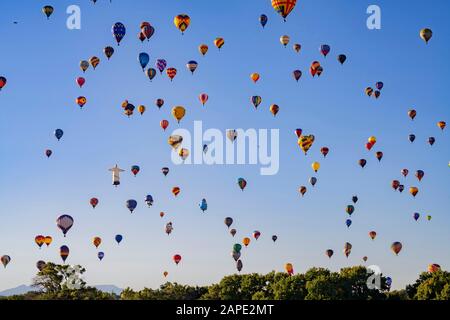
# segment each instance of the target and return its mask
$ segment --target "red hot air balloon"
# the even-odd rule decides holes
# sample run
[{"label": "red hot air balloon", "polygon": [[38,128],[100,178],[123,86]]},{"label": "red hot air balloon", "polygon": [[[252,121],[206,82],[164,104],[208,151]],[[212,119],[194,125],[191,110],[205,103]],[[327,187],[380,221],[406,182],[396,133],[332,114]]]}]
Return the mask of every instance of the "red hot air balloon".
[{"label": "red hot air balloon", "polygon": [[296,130],[295,128],[295,133],[298,138],[300,138],[300,137],[302,134],[302,129],[298,128]]},{"label": "red hot air balloon", "polygon": [[99,201],[97,198],[94,197],[90,199],[90,205],[94,208],[98,205]]},{"label": "red hot air balloon", "polygon": [[320,150],[324,157],[326,157],[329,152],[329,148],[327,147],[322,147],[321,150]]},{"label": "red hot air balloon", "polygon": [[165,131],[169,125],[169,121],[167,120],[161,120],[160,124],[161,128]]},{"label": "red hot air balloon", "polygon": [[424,171],[420,170],[417,170],[415,174],[415,175],[419,181],[420,182],[424,176]]},{"label": "red hot air balloon", "polygon": [[260,236],[262,234],[258,231],[254,231],[253,234],[253,236],[257,241]]},{"label": "red hot air balloon", "polygon": [[391,184],[392,188],[395,190],[397,190],[400,184],[401,183],[397,180],[393,180]]},{"label": "red hot air balloon", "polygon": [[176,264],[177,265],[178,265],[182,258],[181,255],[177,254],[173,256],[173,260]]},{"label": "red hot air balloon", "polygon": [[85,78],[81,77],[78,77],[76,80],[76,82],[79,86],[81,88],[85,83]]}]

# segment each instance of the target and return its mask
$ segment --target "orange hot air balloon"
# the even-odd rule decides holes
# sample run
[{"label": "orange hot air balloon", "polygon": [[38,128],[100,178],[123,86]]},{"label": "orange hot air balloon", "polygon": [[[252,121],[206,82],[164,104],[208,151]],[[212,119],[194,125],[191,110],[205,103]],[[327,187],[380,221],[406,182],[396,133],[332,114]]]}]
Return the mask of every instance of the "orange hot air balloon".
[{"label": "orange hot air balloon", "polygon": [[303,195],[307,192],[307,188],[305,186],[301,186],[299,189],[300,194],[303,196],[305,196]]},{"label": "orange hot air balloon", "polygon": [[175,197],[178,196],[178,195],[180,192],[181,191],[179,187],[173,187],[172,192]]},{"label": "orange hot air balloon", "polygon": [[376,137],[374,136],[372,136],[368,138],[368,142],[372,144],[373,145],[375,145],[377,141]]},{"label": "orange hot air balloon", "polygon": [[163,274],[164,277],[167,277],[168,276],[168,272],[166,271],[164,271]]},{"label": "orange hot air balloon", "polygon": [[164,212],[160,212],[160,217],[163,218],[165,214]]},{"label": "orange hot air balloon", "polygon": [[207,101],[208,101],[209,97],[206,93],[203,93],[199,95],[199,99],[203,106],[204,106]]},{"label": "orange hot air balloon", "polygon": [[414,118],[415,118],[417,114],[416,110],[412,109],[408,111],[408,116],[412,119],[410,120],[414,120]]},{"label": "orange hot air balloon", "polygon": [[161,128],[165,131],[169,125],[169,121],[167,120],[161,120],[160,123]]},{"label": "orange hot air balloon", "polygon": [[415,197],[419,191],[417,187],[410,187],[409,191],[412,196]]},{"label": "orange hot air balloon", "polygon": [[248,237],[244,237],[246,238],[243,238],[242,242],[245,246],[246,248],[250,243],[251,239]]},{"label": "orange hot air balloon", "polygon": [[177,73],[177,69],[173,68],[167,68],[166,71],[167,76],[169,77],[171,81],[172,81],[174,77],[175,77]]},{"label": "orange hot air balloon", "polygon": [[271,3],[274,10],[282,16],[285,22],[287,17],[294,8],[296,4],[297,0],[272,0]]},{"label": "orange hot air balloon", "polygon": [[76,99],[76,103],[78,104],[80,108],[84,108],[82,107],[86,104],[87,100],[85,97],[81,96]]},{"label": "orange hot air balloon", "polygon": [[274,104],[273,103],[270,107],[270,111],[273,115],[275,117],[279,111],[279,109],[280,109],[278,105]]},{"label": "orange hot air balloon", "polygon": [[215,46],[220,50],[221,48],[224,44],[224,39],[219,37],[215,39],[214,42]]},{"label": "orange hot air balloon", "polygon": [[100,237],[94,237],[93,240],[93,245],[97,248],[99,247],[102,241]]},{"label": "orange hot air balloon", "polygon": [[394,242],[391,246],[391,250],[397,255],[399,254],[402,249],[402,245],[401,242]]},{"label": "orange hot air balloon", "polygon": [[290,263],[286,263],[285,266],[285,270],[290,276],[294,274],[294,272],[293,265]]},{"label": "orange hot air balloon", "polygon": [[49,244],[51,244],[53,240],[51,236],[46,236],[44,240],[44,242],[47,246],[47,247],[51,245]]},{"label": "orange hot air balloon", "polygon": [[313,77],[317,74],[317,72],[320,67],[320,63],[317,61],[313,61],[310,67],[310,72]]},{"label": "orange hot air balloon", "polygon": [[250,76],[251,80],[255,83],[260,79],[260,77],[259,73],[252,73]]},{"label": "orange hot air balloon", "polygon": [[40,249],[42,246],[45,242],[45,237],[41,235],[39,235],[35,237],[35,242],[38,246]]},{"label": "orange hot air balloon", "polygon": [[437,124],[437,125],[441,130],[445,130],[444,129],[446,125],[446,122],[444,121],[439,121]]},{"label": "orange hot air balloon", "polygon": [[184,31],[189,27],[190,23],[190,18],[188,15],[184,14],[180,14],[176,16],[175,15],[174,22],[173,20],[175,26],[184,34]]},{"label": "orange hot air balloon", "polygon": [[142,116],[146,110],[146,107],[143,105],[139,105],[138,107],[138,111]]},{"label": "orange hot air balloon", "polygon": [[375,231],[370,231],[369,233],[369,237],[373,240],[376,238],[377,234]]},{"label": "orange hot air balloon", "polygon": [[173,260],[176,264],[177,265],[178,265],[182,258],[181,255],[177,254],[173,256]]},{"label": "orange hot air balloon", "polygon": [[199,52],[204,56],[207,52],[209,48],[206,44],[201,44],[198,49],[199,49]]},{"label": "orange hot air balloon", "polygon": [[439,264],[430,264],[428,267],[428,271],[429,273],[433,273],[437,272],[441,270],[441,268]]}]

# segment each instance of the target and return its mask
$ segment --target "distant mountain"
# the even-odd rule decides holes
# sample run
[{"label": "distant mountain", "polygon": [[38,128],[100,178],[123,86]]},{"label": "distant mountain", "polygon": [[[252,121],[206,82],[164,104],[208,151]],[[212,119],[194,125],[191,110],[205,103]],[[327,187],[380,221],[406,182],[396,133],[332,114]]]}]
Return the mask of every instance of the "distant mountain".
[{"label": "distant mountain", "polygon": [[[37,291],[35,287],[24,285],[20,285],[20,286],[2,291],[0,291],[0,296],[6,296],[21,295],[27,293],[31,291]],[[121,295],[119,294],[124,290],[114,285],[98,285],[94,287],[101,291],[109,293],[113,293],[117,295]]]}]

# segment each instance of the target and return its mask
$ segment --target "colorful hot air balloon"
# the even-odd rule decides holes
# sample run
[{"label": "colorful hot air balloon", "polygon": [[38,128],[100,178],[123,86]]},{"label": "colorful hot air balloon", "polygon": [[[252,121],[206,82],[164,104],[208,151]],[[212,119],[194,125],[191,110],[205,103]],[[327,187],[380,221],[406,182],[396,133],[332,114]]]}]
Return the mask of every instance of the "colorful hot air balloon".
[{"label": "colorful hot air balloon", "polygon": [[313,162],[311,166],[314,171],[317,172],[318,172],[318,171],[320,168],[320,163],[318,162]]},{"label": "colorful hot air balloon", "polygon": [[441,270],[441,268],[439,264],[430,264],[427,269],[429,273],[433,273],[437,272]]},{"label": "colorful hot air balloon", "polygon": [[414,197],[416,196],[419,191],[417,187],[410,187],[409,190],[410,194]]},{"label": "colorful hot air balloon", "polygon": [[164,271],[163,274],[164,277],[167,277],[169,273],[166,271]]},{"label": "colorful hot air balloon", "polygon": [[83,108],[84,105],[86,104],[87,100],[84,96],[79,96],[76,100],[76,102],[80,108],[80,109]]},{"label": "colorful hot air balloon", "polygon": [[68,231],[72,228],[74,221],[72,217],[68,215],[61,215],[56,219],[57,226],[63,233],[64,237],[65,237]]},{"label": "colorful hot air balloon", "polygon": [[397,255],[399,254],[402,249],[402,243],[400,242],[394,242],[391,246],[391,250]]},{"label": "colorful hot air balloon", "polygon": [[251,80],[255,83],[260,79],[260,77],[259,73],[252,73],[250,76]]},{"label": "colorful hot air balloon", "polygon": [[399,192],[402,193],[404,189],[404,185],[400,184],[398,187]]},{"label": "colorful hot air balloon", "polygon": [[317,61],[313,61],[310,67],[310,74],[314,77],[317,73],[318,69],[321,67],[319,62]]},{"label": "colorful hot air balloon", "polygon": [[224,221],[225,225],[227,225],[228,228],[232,225],[233,221],[234,220],[230,217],[226,217]]},{"label": "colorful hot air balloon", "polygon": [[44,240],[44,244],[45,243],[47,247],[49,247],[53,240],[54,239],[50,236],[45,236]]},{"label": "colorful hot air balloon", "polygon": [[419,181],[420,182],[424,176],[424,171],[420,170],[417,170],[415,174],[415,175]]},{"label": "colorful hot air balloon", "polygon": [[160,123],[161,128],[165,131],[169,125],[169,121],[167,120],[161,120]]},{"label": "colorful hot air balloon", "polygon": [[406,177],[408,175],[409,171],[408,169],[402,169],[401,172],[404,177]]},{"label": "colorful hot air balloon", "polygon": [[52,154],[53,153],[52,150],[48,149],[45,151],[45,155],[49,158]]},{"label": "colorful hot air balloon", "polygon": [[279,107],[277,104],[272,104],[269,109],[270,111],[273,115],[275,117],[279,111],[280,108]]},{"label": "colorful hot air balloon", "polygon": [[117,42],[118,46],[119,46],[121,41],[124,37],[126,33],[126,29],[124,25],[120,22],[118,22],[113,25],[112,30],[113,35]]},{"label": "colorful hot air balloon", "polygon": [[190,153],[188,149],[184,148],[180,148],[182,149],[179,149],[178,154],[183,161],[184,161],[188,158]]},{"label": "colorful hot air balloon", "polygon": [[98,205],[99,201],[97,198],[94,197],[90,199],[90,205],[94,208]]},{"label": "colorful hot air balloon", "polygon": [[414,118],[415,118],[417,114],[416,110],[412,109],[408,111],[408,116],[412,119],[410,120],[414,120]]},{"label": "colorful hot air balloon", "polygon": [[259,96],[252,96],[251,99],[252,104],[254,105],[255,109],[257,109],[257,108],[260,104],[262,102],[262,98]]},{"label": "colorful hot air balloon", "polygon": [[39,235],[35,237],[35,242],[38,246],[40,249],[42,246],[45,242],[45,237],[43,235]]},{"label": "colorful hot air balloon", "polygon": [[347,227],[349,228],[351,226],[352,222],[352,220],[351,219],[347,219],[346,222]]},{"label": "colorful hot air balloon", "polygon": [[369,150],[370,151],[373,146],[373,144],[369,142],[367,142],[365,146],[367,150]]},{"label": "colorful hot air balloon", "polygon": [[138,112],[142,115],[145,113],[146,109],[147,108],[143,105],[139,105],[138,108]]},{"label": "colorful hot air balloon", "polygon": [[247,182],[244,178],[243,178],[239,178],[238,181],[238,185],[243,192],[245,188],[246,188]]},{"label": "colorful hot air balloon", "polygon": [[79,65],[81,70],[83,71],[84,74],[85,72],[89,67],[90,65],[88,61],[84,60],[82,60]]},{"label": "colorful hot air balloon", "polygon": [[177,106],[172,109],[172,114],[175,119],[176,119],[179,124],[181,120],[182,120],[185,115],[186,110],[185,109],[185,108],[181,106]]},{"label": "colorful hot air balloon", "polygon": [[[157,59],[156,63],[155,64],[156,68],[160,71],[161,75],[162,73],[165,69],[167,66],[167,61],[164,59]],[[176,74],[176,69],[175,72]]]},{"label": "colorful hot air balloon", "polygon": [[154,201],[152,196],[150,195],[146,195],[145,200],[145,201],[149,208],[150,207],[152,206]]},{"label": "colorful hot air balloon", "polygon": [[241,244],[237,243],[236,242],[233,246],[233,252],[241,252],[242,246]]},{"label": "colorful hot air balloon", "polygon": [[168,139],[168,143],[173,149],[177,149],[181,144],[183,140],[183,137],[178,135],[170,135]]},{"label": "colorful hot air balloon", "polygon": [[152,81],[152,80],[156,75],[156,70],[153,68],[149,68],[146,70],[146,74],[150,81]]},{"label": "colorful hot air balloon", "polygon": [[48,5],[47,5],[42,8],[42,11],[46,16],[48,20],[54,11],[54,8],[52,6]]},{"label": "colorful hot air balloon", "polygon": [[177,265],[178,265],[182,258],[181,255],[177,254],[173,256],[173,260],[176,264]]},{"label": "colorful hot air balloon", "polygon": [[376,238],[377,234],[375,231],[370,231],[369,233],[369,237],[373,240]]},{"label": "colorful hot air balloon", "polygon": [[353,205],[348,205],[346,208],[346,210],[347,214],[352,215],[352,213],[353,213],[355,209]]},{"label": "colorful hot air balloon", "polygon": [[108,46],[104,48],[103,51],[108,60],[111,58],[114,53],[114,48],[113,48],[109,46]]},{"label": "colorful hot air balloon", "polygon": [[327,56],[331,49],[329,45],[325,44],[321,45],[321,46],[319,50],[321,54],[325,57]]},{"label": "colorful hot air balloon", "polygon": [[177,70],[174,68],[168,68],[166,71],[167,76],[169,77],[172,82],[173,80],[173,79],[176,75],[177,74]]},{"label": "colorful hot air balloon", "polygon": [[135,177],[139,172],[140,170],[140,167],[137,165],[133,165],[131,168],[131,171]]},{"label": "colorful hot air balloon", "polygon": [[157,99],[155,102],[155,104],[158,108],[159,110],[164,104],[164,100],[162,99]]},{"label": "colorful hot air balloon", "polygon": [[198,65],[198,63],[196,61],[192,60],[187,62],[186,66],[189,71],[191,71],[192,75],[193,75],[195,70],[197,69]]},{"label": "colorful hot air balloon", "polygon": [[354,196],[352,197],[352,201],[355,205],[357,203],[358,199],[358,197],[356,196]]},{"label": "colorful hot air balloon", "polygon": [[3,255],[0,259],[0,260],[2,263],[4,267],[5,269],[9,263],[10,263],[11,259],[9,255]]},{"label": "colorful hot air balloon", "polygon": [[337,56],[338,61],[342,64],[340,65],[343,65],[347,58],[346,55],[342,54],[341,54]]},{"label": "colorful hot air balloon", "polygon": [[90,65],[93,67],[94,71],[99,64],[100,62],[100,59],[98,57],[94,56],[90,58],[89,61]]},{"label": "colorful hot air balloon", "polygon": [[431,29],[427,28],[425,28],[420,30],[420,36],[428,45],[428,41],[432,38],[433,33]]},{"label": "colorful hot air balloon", "polygon": [[69,255],[70,251],[68,247],[65,245],[64,245],[60,247],[60,255],[64,263],[65,263],[66,260]]},{"label": "colorful hot air balloon", "polygon": [[310,184],[314,187],[317,182],[317,178],[315,177],[311,177],[309,180]]},{"label": "colorful hot air balloon", "polygon": [[82,87],[85,83],[85,78],[81,77],[77,77],[76,79],[76,83],[78,84],[81,89]]},{"label": "colorful hot air balloon", "polygon": [[180,192],[181,191],[179,187],[173,187],[172,189],[172,193],[175,197],[178,196],[178,195]]},{"label": "colorful hot air balloon", "polygon": [[204,54],[205,56],[209,48],[206,44],[201,44],[198,48],[200,53],[204,56]]},{"label": "colorful hot air balloon", "polygon": [[119,245],[120,243],[123,239],[123,236],[119,234],[118,233],[115,237],[115,240]]},{"label": "colorful hot air balloon", "polygon": [[302,136],[302,129],[298,128],[295,130],[295,133],[298,139],[299,138]]},{"label": "colorful hot air balloon", "polygon": [[293,49],[298,53],[300,52],[302,47],[301,44],[296,43],[296,44],[293,45]]},{"label": "colorful hot air balloon", "polygon": [[184,33],[184,31],[189,27],[190,23],[190,18],[188,15],[184,14],[180,14],[176,16],[175,17],[173,22],[176,27],[176,28],[180,30],[183,35]]},{"label": "colorful hot air balloon", "polygon": [[367,162],[365,159],[360,159],[358,162],[361,167],[364,168]]},{"label": "colorful hot air balloon", "polygon": [[300,188],[299,186],[299,192],[303,197],[304,195],[307,191],[307,188],[305,186],[301,186]]},{"label": "colorful hot air balloon", "polygon": [[144,25],[141,29],[141,31],[145,36],[148,41],[153,35],[155,31],[155,29],[150,25]]},{"label": "colorful hot air balloon", "polygon": [[371,97],[374,91],[373,88],[369,87],[368,86],[365,90],[365,94],[370,97],[370,95]]},{"label": "colorful hot air balloon", "polygon": [[249,244],[250,244],[251,240],[249,237],[244,237],[246,238],[243,238],[242,242],[246,248]]},{"label": "colorful hot air balloon", "polygon": [[267,23],[268,19],[268,18],[265,14],[261,14],[259,18],[259,21],[262,27],[264,28]]},{"label": "colorful hot air balloon", "polygon": [[214,45],[220,50],[221,48],[224,44],[224,39],[220,37],[216,38],[214,41]]},{"label": "colorful hot air balloon", "polygon": [[333,256],[334,252],[332,249],[327,249],[325,253],[328,258],[331,258]]},{"label": "colorful hot air balloon", "polygon": [[289,276],[292,276],[294,273],[293,265],[291,263],[287,263],[285,264],[285,268],[286,274],[287,272]]},{"label": "colorful hot air balloon", "polygon": [[294,8],[296,4],[297,0],[272,0],[271,3],[274,10],[282,16],[285,22],[287,17]]},{"label": "colorful hot air balloon", "polygon": [[294,70],[293,72],[293,76],[296,81],[298,82],[302,75],[302,74],[301,70]]},{"label": "colorful hot air balloon", "polygon": [[442,130],[444,130],[446,126],[446,122],[444,121],[439,121],[437,124],[438,127]]},{"label": "colorful hot air balloon", "polygon": [[160,217],[163,218],[165,214],[164,212],[160,212]]},{"label": "colorful hot air balloon", "polygon": [[290,37],[288,35],[284,35],[280,37],[280,41],[283,46],[286,47],[287,45],[290,41]]},{"label": "colorful hot air balloon", "polygon": [[203,93],[199,95],[199,99],[203,106],[204,106],[207,101],[208,101],[209,97],[207,94]]},{"label": "colorful hot air balloon", "polygon": [[352,249],[352,245],[350,243],[346,242],[344,246],[344,250],[343,250],[346,257],[347,257],[347,259],[350,254]]},{"label": "colorful hot air balloon", "polygon": [[102,241],[103,240],[99,237],[94,237],[92,241],[93,245],[97,248],[99,247]]},{"label": "colorful hot air balloon", "polygon": [[381,160],[383,157],[383,152],[379,151],[375,153],[376,157],[378,160],[378,161],[382,161]]},{"label": "colorful hot air balloon", "polygon": [[306,155],[308,150],[309,150],[313,143],[315,139],[314,135],[304,136],[303,134],[298,140],[298,144],[305,154]]},{"label": "colorful hot air balloon", "polygon": [[397,180],[393,180],[391,184],[392,188],[395,190],[397,190],[400,184],[401,183]]},{"label": "colorful hot air balloon", "polygon": [[236,262],[240,259],[241,255],[241,252],[232,251],[231,254],[233,258]]},{"label": "colorful hot air balloon", "polygon": [[1,76],[0,77],[0,92],[5,85],[6,85],[7,81],[7,79],[5,77]]},{"label": "colorful hot air balloon", "polygon": [[239,259],[236,263],[236,267],[239,273],[242,269],[243,267],[243,264],[241,260]]},{"label": "colorful hot air balloon", "polygon": [[129,209],[130,213],[133,213],[134,209],[135,210],[137,206],[137,201],[132,199],[126,201],[126,207]]}]

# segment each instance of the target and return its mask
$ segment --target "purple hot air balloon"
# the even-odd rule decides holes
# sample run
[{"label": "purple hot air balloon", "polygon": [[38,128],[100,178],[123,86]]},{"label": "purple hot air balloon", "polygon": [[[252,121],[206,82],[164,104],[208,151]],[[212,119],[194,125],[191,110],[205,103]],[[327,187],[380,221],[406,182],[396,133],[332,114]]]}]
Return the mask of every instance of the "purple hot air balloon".
[{"label": "purple hot air balloon", "polygon": [[155,66],[156,66],[156,68],[160,71],[161,75],[162,73],[165,69],[167,65],[167,61],[163,59],[157,59]]},{"label": "purple hot air balloon", "polygon": [[65,237],[67,233],[71,228],[73,225],[74,221],[72,217],[68,215],[62,215],[58,217],[56,221],[58,227],[63,233],[64,237]]}]

